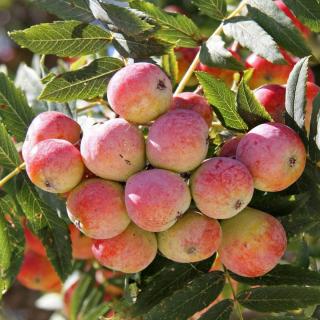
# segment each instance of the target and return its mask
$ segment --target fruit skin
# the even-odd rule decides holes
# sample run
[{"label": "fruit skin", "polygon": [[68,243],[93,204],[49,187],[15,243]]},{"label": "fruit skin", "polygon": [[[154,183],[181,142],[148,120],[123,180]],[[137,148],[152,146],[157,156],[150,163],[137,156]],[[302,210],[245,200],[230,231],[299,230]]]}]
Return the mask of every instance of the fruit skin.
[{"label": "fruit skin", "polygon": [[298,180],[304,170],[306,162],[306,152],[303,144],[297,133],[290,128],[283,124],[277,123],[264,123],[252,129],[243,137],[238,146],[236,157],[240,161],[248,168],[254,180],[254,185],[256,189],[263,191],[274,192],[284,190]]},{"label": "fruit skin", "polygon": [[127,182],[125,189],[125,201],[129,216],[133,222],[143,229],[149,231],[158,232],[166,230],[171,227],[184,212],[189,208],[191,200],[190,190],[184,180],[178,175],[170,171],[159,169],[154,169],[141,172],[131,177]]},{"label": "fruit skin", "polygon": [[192,110],[177,109],[167,113],[154,122],[149,131],[146,147],[147,157],[149,161],[154,167],[166,169],[178,172],[185,172],[195,169],[205,159],[208,149],[208,128],[207,124],[201,116],[196,112]]},{"label": "fruit skin", "polygon": [[292,12],[286,5],[282,0],[275,0],[274,2],[278,8],[282,11],[290,18],[293,23],[305,36],[309,36],[310,34],[311,33],[309,28],[303,25],[300,21]]},{"label": "fruit skin", "polygon": [[80,232],[73,224],[69,224],[69,230],[71,239],[72,247],[72,255],[74,259],[78,259],[83,260],[93,259],[93,256],[91,248],[92,246],[92,239],[87,237]]},{"label": "fruit skin", "polygon": [[110,80],[107,90],[108,101],[115,112],[128,121],[138,124],[144,124],[154,120],[169,109],[172,97],[172,86],[170,81],[166,74],[156,65],[148,63],[136,63],[127,66],[118,71]]},{"label": "fruit skin", "polygon": [[275,122],[284,123],[285,108],[286,88],[283,86],[275,84],[268,84],[262,86],[258,88],[254,91],[255,98],[262,104]]},{"label": "fruit skin", "polygon": [[221,223],[222,231],[222,242],[218,251],[222,262],[225,267],[238,275],[248,277],[256,277],[264,275],[275,267],[280,260],[286,250],[287,242],[285,230],[279,221],[271,215],[261,211],[248,207],[232,219],[226,220]]},{"label": "fruit skin", "polygon": [[81,128],[78,123],[69,117],[64,114],[60,112],[52,111],[48,111],[39,114],[38,116],[34,118],[28,129],[25,141],[22,148],[22,154],[25,161],[32,148],[38,143],[44,140],[51,139],[60,139],[68,141],[73,144],[77,143],[80,139],[81,132]]},{"label": "fruit skin", "polygon": [[127,273],[134,273],[144,270],[154,259],[157,252],[157,243],[156,236],[152,233],[141,229],[137,226],[131,223],[126,230],[114,238],[102,240],[95,240],[92,249],[95,258],[103,265],[111,269]]},{"label": "fruit skin", "polygon": [[26,160],[26,171],[31,181],[38,187],[48,192],[57,193],[64,193],[69,191],[75,187],[81,180],[84,172],[84,165],[80,153],[77,148],[73,146],[70,142],[64,140],[54,139],[47,139],[37,144],[33,147]]},{"label": "fruit skin", "polygon": [[59,292],[61,288],[61,282],[59,278],[54,269],[50,263],[47,257],[40,255],[35,252],[31,251],[26,251],[25,256],[17,278],[20,283],[24,286],[30,289],[35,290],[50,292]]},{"label": "fruit skin", "polygon": [[217,220],[211,219],[192,210],[190,210],[182,216],[177,222],[177,223],[167,230],[159,233],[157,235],[159,251],[166,257],[171,260],[182,263],[190,263],[200,261],[208,258],[216,252],[220,244],[222,235],[221,228]]},{"label": "fruit skin", "polygon": [[108,121],[102,124],[98,124],[85,131],[83,137],[81,144],[81,154],[86,167],[97,176],[106,179],[118,181],[125,181],[133,174],[143,169],[145,165],[145,141],[143,135],[137,127],[123,119],[117,118]]},{"label": "fruit skin", "polygon": [[46,250],[41,241],[37,236],[32,233],[30,229],[27,228],[26,223],[24,223],[24,232],[26,243],[26,250],[30,250],[40,255],[45,256],[46,256]]},{"label": "fruit skin", "polygon": [[125,206],[123,187],[118,183],[100,179],[89,179],[84,181],[74,189],[70,193],[67,199],[67,209],[69,218],[79,230],[89,237],[95,239],[108,239],[116,236],[126,229],[130,222]]},{"label": "fruit skin", "polygon": [[236,153],[237,147],[242,137],[243,136],[236,136],[227,140],[222,146],[220,150],[219,155],[221,157],[227,157],[236,158]]},{"label": "fruit skin", "polygon": [[[178,73],[177,82],[180,82],[191,64],[196,56],[199,50],[199,48],[185,48],[179,47],[174,49],[178,66]],[[187,86],[193,86],[197,85],[198,81],[195,75],[193,74],[187,83]]]},{"label": "fruit skin", "polygon": [[220,219],[228,219],[239,213],[242,209],[248,205],[252,198],[254,189],[252,176],[246,167],[240,162],[234,159],[223,157],[217,157],[205,161],[193,174],[191,177],[190,183],[192,196],[196,204],[200,211],[211,218]]},{"label": "fruit skin", "polygon": [[174,96],[172,102],[170,109],[172,110],[179,109],[187,109],[192,110],[200,114],[206,122],[209,128],[211,126],[213,118],[213,112],[211,107],[204,97],[192,92],[184,92]]},{"label": "fruit skin", "polygon": [[307,82],[306,85],[306,97],[305,116],[305,127],[308,134],[309,134],[310,129],[310,125],[313,107],[313,102],[316,97],[319,93],[320,91],[320,87],[315,84],[311,82]]}]

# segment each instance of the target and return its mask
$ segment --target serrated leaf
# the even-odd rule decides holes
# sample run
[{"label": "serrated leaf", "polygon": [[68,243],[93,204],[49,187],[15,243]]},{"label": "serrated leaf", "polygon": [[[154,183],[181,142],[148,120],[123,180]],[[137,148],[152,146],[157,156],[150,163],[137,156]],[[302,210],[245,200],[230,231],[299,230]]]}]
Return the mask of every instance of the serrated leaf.
[{"label": "serrated leaf", "polygon": [[264,58],[273,63],[285,63],[282,55],[280,52],[276,43],[270,35],[259,25],[254,21],[247,17],[239,16],[241,17],[235,17],[225,20],[223,26],[223,30],[226,35],[233,38],[237,41],[244,47],[248,48],[254,53]]},{"label": "serrated leaf", "polygon": [[234,304],[233,300],[229,299],[227,299],[219,302],[212,307],[204,314],[198,319],[201,320],[229,320],[231,314],[233,310]]},{"label": "serrated leaf", "polygon": [[146,320],[152,320],[167,319],[165,320],[187,319],[195,313],[209,305],[219,294],[222,290],[225,282],[224,273],[217,271],[201,275],[194,279],[181,289],[176,291],[170,296],[164,299],[158,304],[145,314],[143,318]]},{"label": "serrated leaf", "polygon": [[54,210],[45,203],[42,200],[34,187],[24,174],[23,178],[17,187],[17,199],[28,220],[31,230],[40,238],[46,249],[46,252],[48,257],[61,279],[65,280],[72,270],[72,257],[71,242],[67,224],[60,218]]},{"label": "serrated leaf", "polygon": [[105,58],[96,59],[87,66],[79,70],[67,72],[57,76],[47,83],[39,98],[45,100],[60,102],[64,102],[77,99],[90,99],[101,95],[105,92],[107,83],[114,73],[124,66],[123,62],[119,59],[110,57],[103,57]]},{"label": "serrated leaf", "polygon": [[200,84],[203,88],[205,96],[208,102],[213,106],[214,110],[217,115],[219,119],[226,128],[232,129],[240,131],[244,131],[248,129],[248,127],[239,114],[236,107],[236,97],[233,91],[230,90],[222,80],[215,78],[208,74],[204,72],[195,72]]},{"label": "serrated leaf", "polygon": [[320,32],[320,4],[318,0],[310,0],[306,1],[296,0],[283,0],[286,5],[290,8],[301,22],[307,26],[313,31],[316,32]]},{"label": "serrated leaf", "polygon": [[100,3],[96,0],[89,0],[89,6],[95,17],[95,18],[107,23],[111,30],[117,29],[116,32],[121,32],[129,36],[135,36],[141,34],[154,28],[154,26],[143,20],[139,16],[129,9],[127,8],[105,3]]},{"label": "serrated leaf", "polygon": [[113,40],[113,44],[116,49],[123,57],[136,59],[140,59],[147,58],[151,56],[161,56],[168,53],[172,49],[173,45],[167,42],[158,39],[152,38],[131,37],[118,33],[113,33],[114,38]]},{"label": "serrated leaf", "polygon": [[278,265],[271,271],[265,275],[261,277],[253,278],[248,278],[239,276],[230,272],[231,277],[237,281],[243,283],[251,285],[287,285],[316,286],[320,286],[320,273],[313,271],[308,270],[294,266],[290,265]]},{"label": "serrated leaf", "polygon": [[58,21],[58,22],[38,24],[26,29],[12,32],[10,33],[10,37],[23,48],[27,48],[31,51],[38,54],[51,54],[63,57],[81,56],[84,55],[93,54],[104,48],[112,39],[111,33],[97,26],[77,21]]},{"label": "serrated leaf", "polygon": [[[24,257],[24,233],[21,225],[16,215],[16,209],[14,201],[7,195],[0,198],[0,241],[1,245],[0,258],[0,298],[9,289],[18,273]],[[5,217],[10,217],[10,222]]]},{"label": "serrated leaf", "polygon": [[302,308],[320,303],[320,290],[315,288],[307,287],[283,286],[272,286],[266,287],[254,288],[240,292],[237,297],[239,303],[247,308],[261,312],[279,312],[297,309],[298,308]]},{"label": "serrated leaf", "polygon": [[1,122],[0,125],[0,165],[4,167],[5,168],[12,170],[18,167],[21,163],[19,155],[12,140],[3,124]]},{"label": "serrated leaf", "polygon": [[14,135],[17,141],[23,141],[25,137],[28,128],[34,116],[33,110],[29,107],[25,97],[21,90],[15,87],[13,83],[4,73],[0,73],[0,116],[7,129]]},{"label": "serrated leaf", "polygon": [[311,160],[317,163],[320,159],[320,94],[319,94],[314,98],[313,103],[313,105],[311,119],[310,127],[309,140],[309,155]]},{"label": "serrated leaf", "polygon": [[247,8],[248,10],[249,16],[257,22],[278,44],[280,46],[289,51],[296,56],[303,57],[312,54],[306,43],[304,39],[300,33],[296,28],[290,19],[280,10],[278,8],[272,0],[266,0],[262,1],[258,0],[249,0]]},{"label": "serrated leaf", "polygon": [[175,53],[173,49],[171,49],[168,54],[162,56],[161,59],[161,63],[162,67],[168,76],[171,80],[174,86],[177,83],[178,79],[179,70],[178,69],[178,64],[177,59]]},{"label": "serrated leaf", "polygon": [[131,312],[134,316],[143,315],[159,303],[165,298],[170,296],[176,291],[183,288],[191,280],[209,270],[213,263],[213,259],[211,258],[201,262],[192,264],[183,264],[170,261],[160,257],[157,258],[147,269],[142,272],[141,279],[142,279],[141,292],[138,296],[135,304]]},{"label": "serrated leaf", "polygon": [[237,108],[241,118],[245,121],[249,128],[252,128],[262,123],[272,121],[270,114],[266,110],[263,105],[260,104],[251,90],[244,80],[242,80],[238,88],[237,95],[236,100],[237,98]]},{"label": "serrated leaf", "polygon": [[299,133],[305,142],[306,141],[306,137],[302,129],[304,127],[305,119],[306,92],[306,87],[308,68],[309,57],[305,57],[297,62],[290,74],[288,80],[286,88],[286,98],[285,102],[286,114],[285,116],[286,124],[293,128],[295,130],[299,130]]},{"label": "serrated leaf", "polygon": [[145,13],[157,22],[161,28],[155,33],[160,39],[176,45],[180,47],[197,47],[198,43],[201,39],[201,35],[199,30],[191,19],[184,15],[176,14],[172,14],[164,11],[157,7],[152,3],[139,0],[134,0],[129,4],[133,8],[139,10]]},{"label": "serrated leaf", "polygon": [[201,14],[206,15],[214,19],[219,20],[223,20],[225,17],[227,13],[227,8],[226,1],[224,0],[192,0],[192,3],[199,8]]},{"label": "serrated leaf", "polygon": [[74,20],[74,19],[82,21],[87,22],[94,20],[94,18],[87,4],[86,0],[54,0],[56,1],[48,0],[28,0],[28,2],[62,19],[67,20]]},{"label": "serrated leaf", "polygon": [[243,64],[235,58],[234,58],[232,54],[229,50],[225,48],[225,43],[220,36],[211,36],[206,42],[202,44],[200,52],[200,61],[204,64],[208,66],[215,67],[221,67],[219,68],[241,71],[245,68]]}]

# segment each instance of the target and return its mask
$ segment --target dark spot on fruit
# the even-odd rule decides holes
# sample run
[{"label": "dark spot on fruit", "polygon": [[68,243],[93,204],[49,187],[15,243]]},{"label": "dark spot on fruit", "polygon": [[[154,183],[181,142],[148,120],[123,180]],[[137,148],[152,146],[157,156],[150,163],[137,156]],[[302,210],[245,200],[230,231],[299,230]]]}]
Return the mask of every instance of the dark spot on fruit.
[{"label": "dark spot on fruit", "polygon": [[297,161],[296,158],[292,157],[290,158],[289,159],[289,165],[290,167],[294,167]]},{"label": "dark spot on fruit", "polygon": [[166,88],[166,86],[164,82],[165,81],[159,80],[157,85],[157,89],[161,90],[165,90]]},{"label": "dark spot on fruit", "polygon": [[120,158],[124,159],[122,158],[124,158],[122,154],[119,154]]},{"label": "dark spot on fruit", "polygon": [[196,248],[194,247],[190,247],[187,249],[187,253],[190,254],[192,254],[196,252]]},{"label": "dark spot on fruit", "polygon": [[183,212],[178,211],[177,214],[177,218],[181,217],[183,214]]},{"label": "dark spot on fruit", "polygon": [[126,164],[131,165],[131,161],[130,161],[126,159],[125,160]]},{"label": "dark spot on fruit", "polygon": [[242,201],[241,200],[237,200],[235,204],[235,209],[237,209],[237,210],[241,208],[242,206]]},{"label": "dark spot on fruit", "polygon": [[51,188],[52,187],[49,181],[47,180],[45,180],[45,185],[47,188]]}]

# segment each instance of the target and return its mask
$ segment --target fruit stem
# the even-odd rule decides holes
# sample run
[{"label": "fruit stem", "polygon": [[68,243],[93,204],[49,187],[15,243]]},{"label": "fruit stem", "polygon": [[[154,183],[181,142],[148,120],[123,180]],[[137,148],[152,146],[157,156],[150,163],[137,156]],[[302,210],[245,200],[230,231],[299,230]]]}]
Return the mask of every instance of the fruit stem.
[{"label": "fruit stem", "polygon": [[244,320],[241,309],[240,305],[236,297],[236,292],[232,284],[231,278],[229,273],[227,269],[223,266],[227,281],[229,283],[231,290],[232,294],[236,309],[237,309],[237,314],[238,312],[239,318],[240,320]]},{"label": "fruit stem", "polygon": [[22,164],[21,164],[6,176],[2,179],[0,181],[0,188],[1,188],[11,179],[15,176],[17,175],[24,170],[25,170],[26,165],[24,161]]},{"label": "fruit stem", "polygon": [[[200,60],[200,50],[199,50],[196,56],[186,72],[183,77],[175,91],[174,95],[176,95],[182,92],[187,84],[198,64]],[[223,30],[223,28],[224,20],[229,19],[235,16],[242,11],[242,10],[246,5],[248,0],[242,0],[239,5],[227,18],[223,20],[216,30],[213,32],[212,36],[215,36],[220,34]]]}]

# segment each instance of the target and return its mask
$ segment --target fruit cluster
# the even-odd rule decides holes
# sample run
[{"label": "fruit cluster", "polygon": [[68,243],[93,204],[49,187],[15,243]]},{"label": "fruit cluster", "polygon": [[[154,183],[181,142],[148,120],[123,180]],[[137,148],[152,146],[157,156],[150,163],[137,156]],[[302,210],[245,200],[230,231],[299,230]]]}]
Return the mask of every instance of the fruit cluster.
[{"label": "fruit cluster", "polygon": [[28,176],[35,185],[46,191],[56,193],[66,193],[68,217],[79,230],[92,240],[92,254],[101,264],[111,269],[127,273],[139,272],[151,263],[159,250],[166,257],[176,262],[189,263],[206,259],[218,251],[222,262],[228,269],[240,275],[250,277],[260,276],[268,272],[278,263],[286,248],[286,234],[280,222],[271,215],[248,207],[255,189],[270,192],[281,191],[293,184],[302,174],[306,161],[306,153],[303,143],[294,131],[282,123],[264,123],[254,128],[236,141],[228,151],[222,149],[222,156],[206,159],[208,148],[208,135],[212,120],[212,110],[205,98],[194,93],[183,93],[173,97],[170,79],[158,66],[148,63],[135,63],[125,67],[115,74],[108,85],[107,94],[109,103],[119,118],[96,124],[84,131],[81,138],[81,127],[73,120],[58,112],[45,112],[36,117],[29,128],[23,151]]}]

